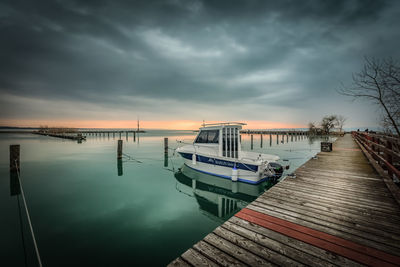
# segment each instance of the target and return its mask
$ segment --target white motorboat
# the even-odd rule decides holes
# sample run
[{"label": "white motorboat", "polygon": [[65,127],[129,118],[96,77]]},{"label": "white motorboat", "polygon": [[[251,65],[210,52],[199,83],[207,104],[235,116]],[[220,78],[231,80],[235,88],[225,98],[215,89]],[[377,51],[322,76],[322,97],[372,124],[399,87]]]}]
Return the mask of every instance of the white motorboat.
[{"label": "white motorboat", "polygon": [[278,162],[279,156],[246,151],[241,151],[240,131],[245,123],[229,122],[226,123],[205,124],[200,128],[197,136],[192,144],[182,146],[176,150],[184,159],[186,166],[203,173],[209,174],[234,181],[256,184],[269,179],[276,180],[282,176],[283,168]]}]

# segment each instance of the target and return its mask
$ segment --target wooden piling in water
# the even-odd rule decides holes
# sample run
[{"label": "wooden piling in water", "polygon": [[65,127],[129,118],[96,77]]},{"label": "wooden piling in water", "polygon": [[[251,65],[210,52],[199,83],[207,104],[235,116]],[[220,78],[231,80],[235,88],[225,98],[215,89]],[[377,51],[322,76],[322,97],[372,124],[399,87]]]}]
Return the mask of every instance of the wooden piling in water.
[{"label": "wooden piling in water", "polygon": [[136,132],[133,132],[133,139],[135,143],[136,141]]},{"label": "wooden piling in water", "polygon": [[18,195],[22,192],[20,192],[20,187],[17,170],[19,171],[20,167],[20,145],[10,145],[10,194],[11,196]]},{"label": "wooden piling in water", "polygon": [[251,135],[251,150],[253,150],[253,135]]},{"label": "wooden piling in water", "polygon": [[278,145],[279,143],[279,134],[276,134],[277,141],[276,142]]},{"label": "wooden piling in water", "polygon": [[168,156],[168,139],[166,136],[164,139],[164,154],[167,154]]},{"label": "wooden piling in water", "polygon": [[20,145],[10,145],[10,172],[16,172],[18,168],[19,171],[20,163]]},{"label": "wooden piling in water", "polygon": [[262,149],[263,145],[263,136],[261,133],[260,138],[260,146]]},{"label": "wooden piling in water", "polygon": [[272,136],[271,132],[269,137],[270,143],[270,148],[272,145]]},{"label": "wooden piling in water", "polygon": [[123,147],[123,140],[119,139],[121,140],[118,140],[117,154],[117,158],[120,159],[122,159],[122,155],[123,151],[122,153]]}]

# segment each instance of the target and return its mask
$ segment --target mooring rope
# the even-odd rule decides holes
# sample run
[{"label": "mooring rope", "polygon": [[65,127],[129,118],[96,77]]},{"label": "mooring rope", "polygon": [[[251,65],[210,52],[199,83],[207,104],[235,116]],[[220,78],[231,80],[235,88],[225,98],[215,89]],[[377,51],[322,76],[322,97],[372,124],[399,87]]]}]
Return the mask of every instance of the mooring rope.
[{"label": "mooring rope", "polygon": [[15,164],[17,172],[18,179],[20,187],[22,197],[24,204],[25,209],[27,216],[27,218],[31,233],[34,245],[39,267],[42,267],[42,264],[38,248],[31,221],[30,215],[27,207],[26,200],[24,194],[20,177],[20,172],[18,167],[17,160],[15,160]]}]

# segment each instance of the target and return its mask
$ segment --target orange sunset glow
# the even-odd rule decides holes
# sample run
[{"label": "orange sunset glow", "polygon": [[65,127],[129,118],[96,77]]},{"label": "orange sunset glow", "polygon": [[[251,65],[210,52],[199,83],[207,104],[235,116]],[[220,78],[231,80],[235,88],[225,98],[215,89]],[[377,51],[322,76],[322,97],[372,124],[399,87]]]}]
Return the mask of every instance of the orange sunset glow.
[{"label": "orange sunset glow", "polygon": [[[61,127],[84,128],[137,128],[137,120],[110,121],[106,120],[34,120],[0,120],[0,125],[3,125],[19,127],[38,127],[41,125],[46,125],[50,127]],[[173,130],[195,130],[199,128],[203,122],[201,121],[181,120],[159,121],[140,121],[140,129],[166,129]],[[248,124],[243,128],[248,129],[265,129],[288,128],[302,128],[306,125],[269,121],[253,120],[251,121],[240,121]],[[206,121],[206,123],[214,123],[218,121]]]}]

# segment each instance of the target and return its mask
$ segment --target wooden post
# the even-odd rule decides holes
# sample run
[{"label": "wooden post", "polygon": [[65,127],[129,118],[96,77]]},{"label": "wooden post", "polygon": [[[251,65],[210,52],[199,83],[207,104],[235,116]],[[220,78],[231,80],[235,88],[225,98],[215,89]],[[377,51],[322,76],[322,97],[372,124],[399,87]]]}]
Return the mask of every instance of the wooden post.
[{"label": "wooden post", "polygon": [[19,182],[17,169],[20,170],[20,145],[10,145],[10,195],[12,196],[21,194],[20,189],[20,184]]},{"label": "wooden post", "polygon": [[20,167],[20,145],[10,145],[10,172],[16,172],[18,167],[18,171]]},{"label": "wooden post", "polygon": [[164,139],[164,154],[167,154],[168,156],[168,139],[166,136]]},{"label": "wooden post", "polygon": [[121,131],[119,131],[119,139],[121,139]]},{"label": "wooden post", "polygon": [[269,136],[270,142],[270,148],[272,145],[272,134],[270,132],[270,138]]},{"label": "wooden post", "polygon": [[288,144],[289,140],[289,133],[287,132],[286,138],[287,137],[286,141]]},{"label": "wooden post", "polygon": [[113,132],[113,138],[115,138],[115,132]]},{"label": "wooden post", "polygon": [[[389,152],[388,154],[385,150],[386,159],[389,164],[393,165],[393,161],[392,156]],[[386,141],[386,148],[391,151],[392,149],[392,145],[391,141],[387,140]],[[393,178],[393,173],[390,168],[387,168],[388,172],[388,176],[389,175],[392,180]]]},{"label": "wooden post", "polygon": [[251,135],[251,150],[253,150],[253,135]]},{"label": "wooden post", "polygon": [[122,155],[123,151],[122,153],[123,147],[122,149],[123,145],[123,140],[119,139],[121,140],[118,140],[117,156],[118,159],[122,159]]},{"label": "wooden post", "polygon": [[277,138],[277,144],[279,144],[279,134],[278,133],[276,134]]},{"label": "wooden post", "polygon": [[108,136],[108,139],[110,137],[109,132],[107,132]]},{"label": "wooden post", "polygon": [[136,133],[134,131],[133,134],[134,142],[136,142]]},{"label": "wooden post", "polygon": [[263,134],[261,134],[260,137],[260,146],[262,149],[263,145]]},{"label": "wooden post", "polygon": [[128,131],[126,131],[126,140],[128,140]]}]

